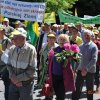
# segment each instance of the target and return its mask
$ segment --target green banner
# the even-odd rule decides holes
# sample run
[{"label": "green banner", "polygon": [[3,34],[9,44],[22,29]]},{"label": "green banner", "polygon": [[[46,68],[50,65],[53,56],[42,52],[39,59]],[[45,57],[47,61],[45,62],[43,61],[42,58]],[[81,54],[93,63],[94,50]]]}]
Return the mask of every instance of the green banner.
[{"label": "green banner", "polygon": [[96,15],[98,16],[95,16],[91,18],[83,18],[82,22],[85,24],[100,24],[100,15]]},{"label": "green banner", "polygon": [[69,14],[63,11],[58,11],[59,19],[60,17],[60,22],[67,23],[72,23],[81,22],[85,24],[100,24],[100,15],[95,16],[91,18],[82,18],[75,16]]}]

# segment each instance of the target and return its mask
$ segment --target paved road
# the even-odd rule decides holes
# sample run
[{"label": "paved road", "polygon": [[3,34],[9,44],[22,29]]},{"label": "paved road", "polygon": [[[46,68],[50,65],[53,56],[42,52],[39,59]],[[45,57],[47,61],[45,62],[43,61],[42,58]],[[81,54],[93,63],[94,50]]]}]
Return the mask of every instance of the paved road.
[{"label": "paved road", "polygon": [[[40,95],[40,93],[41,89],[36,89],[36,85],[35,88],[34,86],[35,90],[33,94],[34,100],[44,100],[45,97]],[[2,81],[0,81],[0,100],[4,100],[4,86]],[[71,93],[69,92],[67,93],[66,94],[66,99],[64,100],[71,100],[70,97],[71,97]],[[100,94],[94,94],[94,100],[100,100]],[[80,100],[88,100],[86,98],[86,94],[84,93],[83,92]],[[84,86],[83,91],[85,91],[86,90]],[[55,100],[55,96],[54,94],[53,100]],[[36,84],[36,81],[35,82]]]},{"label": "paved road", "polygon": [[[33,95],[34,100],[44,100],[45,98],[45,97],[40,95],[41,89],[37,89],[36,85],[37,81],[36,78],[34,82],[35,85]],[[4,87],[3,82],[4,81],[0,80],[0,100],[5,100],[4,97]],[[100,93],[95,93],[94,96],[94,100],[100,100]],[[82,92],[81,98],[80,100],[87,100],[86,97],[86,93],[84,92]],[[67,93],[66,94],[66,99],[64,100],[71,100],[71,93],[69,92]],[[86,90],[85,86],[84,86],[82,91],[85,91]],[[55,100],[55,94],[53,97],[53,100]],[[95,87],[94,86],[94,88],[95,88]]]}]

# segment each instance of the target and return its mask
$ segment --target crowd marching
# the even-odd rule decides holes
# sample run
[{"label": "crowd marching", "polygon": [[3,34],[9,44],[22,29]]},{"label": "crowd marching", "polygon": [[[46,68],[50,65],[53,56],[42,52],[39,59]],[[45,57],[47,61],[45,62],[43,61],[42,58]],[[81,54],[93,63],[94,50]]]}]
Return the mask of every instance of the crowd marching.
[{"label": "crowd marching", "polygon": [[38,30],[40,34],[38,39],[36,42],[36,46],[33,46],[30,41],[30,38],[27,38],[27,26],[25,26],[22,22],[17,20],[18,21],[14,22],[14,26],[10,26],[10,22],[8,18],[4,18],[3,22],[0,25],[0,58],[1,56],[0,63],[0,76],[4,83],[5,89],[5,100],[33,100],[34,82],[34,73],[36,70],[38,77],[37,86],[42,89],[41,94],[45,96],[45,100],[52,100],[54,93],[56,96],[56,100],[64,100],[65,98],[65,93],[71,91],[72,93],[72,100],[79,100],[82,91],[82,87],[85,79],[86,84],[87,92],[86,90],[88,100],[93,100],[94,87],[94,83],[96,86],[96,90],[94,91],[100,91],[99,85],[99,81],[100,57],[100,26],[96,26],[91,24],[84,24],[80,22],[75,23],[65,23],[60,25],[56,24],[52,24],[52,25],[48,23],[41,24]]}]

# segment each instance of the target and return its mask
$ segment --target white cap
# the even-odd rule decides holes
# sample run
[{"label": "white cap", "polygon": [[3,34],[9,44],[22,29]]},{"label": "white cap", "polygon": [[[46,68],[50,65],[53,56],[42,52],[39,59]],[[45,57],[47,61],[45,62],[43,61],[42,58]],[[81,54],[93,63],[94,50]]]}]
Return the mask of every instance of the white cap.
[{"label": "white cap", "polygon": [[18,35],[25,37],[26,37],[26,34],[23,33],[17,30],[13,30],[15,31],[11,32],[12,37],[16,36],[20,36]]},{"label": "white cap", "polygon": [[27,31],[23,28],[17,28],[18,31],[26,35],[27,35]]}]

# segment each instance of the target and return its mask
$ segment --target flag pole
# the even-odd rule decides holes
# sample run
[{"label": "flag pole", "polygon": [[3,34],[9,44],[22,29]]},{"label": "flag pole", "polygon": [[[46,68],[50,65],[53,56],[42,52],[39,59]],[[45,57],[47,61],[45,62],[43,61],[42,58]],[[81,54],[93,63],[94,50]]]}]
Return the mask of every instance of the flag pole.
[{"label": "flag pole", "polygon": [[75,8],[75,16],[78,16],[77,12],[77,8]]},{"label": "flag pole", "polygon": [[2,13],[1,15],[2,11],[1,13],[2,9],[1,6],[2,8],[2,2],[3,4],[4,0],[1,0],[0,5],[0,24],[2,24],[3,18]]},{"label": "flag pole", "polygon": [[0,25],[2,23],[1,14],[1,6],[0,9]]}]

